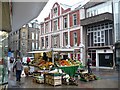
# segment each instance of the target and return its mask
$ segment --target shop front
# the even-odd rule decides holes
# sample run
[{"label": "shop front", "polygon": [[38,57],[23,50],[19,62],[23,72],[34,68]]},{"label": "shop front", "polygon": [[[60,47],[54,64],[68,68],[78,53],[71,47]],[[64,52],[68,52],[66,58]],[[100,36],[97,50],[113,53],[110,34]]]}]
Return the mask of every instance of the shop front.
[{"label": "shop front", "polygon": [[3,31],[0,31],[0,84],[4,84],[8,82],[8,71],[7,64],[8,66],[7,61],[8,63],[7,59],[8,45],[8,33]]},{"label": "shop front", "polygon": [[102,50],[96,50],[96,67],[103,68],[112,68],[114,64],[113,57],[113,51],[109,49],[103,49],[105,50],[100,49]]}]

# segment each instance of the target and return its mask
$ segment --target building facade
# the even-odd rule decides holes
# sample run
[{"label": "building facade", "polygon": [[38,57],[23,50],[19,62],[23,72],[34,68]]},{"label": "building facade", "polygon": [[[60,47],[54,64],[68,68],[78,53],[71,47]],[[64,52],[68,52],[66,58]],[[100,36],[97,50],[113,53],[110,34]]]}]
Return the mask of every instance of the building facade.
[{"label": "building facade", "polygon": [[18,54],[19,55],[23,57],[27,56],[27,52],[34,50],[39,49],[39,30],[38,25],[36,26],[37,25],[33,25],[36,23],[32,23],[30,26],[30,22],[29,24],[25,25],[21,28],[15,32],[12,32],[10,33],[8,39],[9,37],[9,48],[12,49],[10,50],[14,52],[15,58]]},{"label": "building facade", "polygon": [[88,53],[90,56],[92,60],[92,65],[98,67],[113,67],[114,63],[113,51],[114,37],[114,30],[113,13],[113,4],[111,0],[101,2],[97,2],[94,0],[90,0],[81,10],[80,20],[81,22],[81,28],[82,34],[86,37],[83,37],[83,43],[85,44],[86,50],[86,57]]},{"label": "building facade", "polygon": [[[67,5],[60,4],[56,2],[53,6],[48,16],[44,20],[44,22],[41,22],[40,25],[40,36],[39,34],[40,38],[39,37],[40,41],[40,49],[57,48],[70,48],[79,49],[80,51],[80,47],[79,46],[81,41],[80,32],[80,10],[78,9],[74,9]],[[75,54],[77,59],[81,59],[80,54],[80,52]],[[68,54],[68,57],[72,57],[73,56],[72,54]]]},{"label": "building facade", "polygon": [[113,4],[114,14],[114,24],[115,34],[114,32],[115,36],[115,58],[116,66],[118,66],[119,65],[120,67],[120,34],[119,36],[120,32],[120,0],[113,0]]}]

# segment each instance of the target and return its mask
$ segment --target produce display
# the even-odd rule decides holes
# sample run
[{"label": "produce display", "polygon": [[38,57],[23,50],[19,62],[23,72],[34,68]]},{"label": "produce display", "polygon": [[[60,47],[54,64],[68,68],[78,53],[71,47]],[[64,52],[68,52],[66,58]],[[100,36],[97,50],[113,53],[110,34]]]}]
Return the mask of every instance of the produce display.
[{"label": "produce display", "polygon": [[76,60],[75,61],[70,59],[68,60],[60,60],[56,61],[56,64],[59,66],[73,66],[78,65],[82,65],[80,61]]},{"label": "produce display", "polygon": [[81,80],[86,81],[90,81],[97,80],[97,77],[93,74],[86,73],[82,73],[80,74]]},{"label": "produce display", "polygon": [[32,60],[34,61],[30,62],[30,66],[31,65],[41,68],[39,69],[49,69],[51,65],[52,67],[53,63],[48,61],[37,59],[39,60]]}]

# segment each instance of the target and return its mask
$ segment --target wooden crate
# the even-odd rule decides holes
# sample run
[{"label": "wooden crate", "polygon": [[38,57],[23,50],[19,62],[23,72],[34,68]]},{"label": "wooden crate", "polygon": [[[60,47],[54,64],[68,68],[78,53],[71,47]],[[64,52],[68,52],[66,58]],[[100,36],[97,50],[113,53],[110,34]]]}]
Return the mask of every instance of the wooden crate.
[{"label": "wooden crate", "polygon": [[60,76],[51,76],[51,79],[62,79],[62,77]]},{"label": "wooden crate", "polygon": [[63,76],[58,75],[55,75],[51,74],[53,75],[49,74],[46,74],[45,77],[45,83],[53,86],[60,85],[62,85],[62,79],[61,81],[62,77]]},{"label": "wooden crate", "polygon": [[52,79],[50,81],[49,79],[49,84],[54,86],[58,85],[62,85],[62,83],[61,79],[55,79],[57,80]]},{"label": "wooden crate", "polygon": [[36,83],[43,84],[44,83],[44,79],[36,79]]}]

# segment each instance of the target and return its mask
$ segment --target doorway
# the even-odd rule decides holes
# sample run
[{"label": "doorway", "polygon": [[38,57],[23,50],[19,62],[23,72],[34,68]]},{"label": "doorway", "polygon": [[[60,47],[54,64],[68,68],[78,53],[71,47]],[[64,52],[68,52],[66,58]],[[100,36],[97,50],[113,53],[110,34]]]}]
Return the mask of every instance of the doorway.
[{"label": "doorway", "polygon": [[111,53],[100,53],[99,56],[99,66],[110,67],[114,66],[113,65],[113,54]]}]

